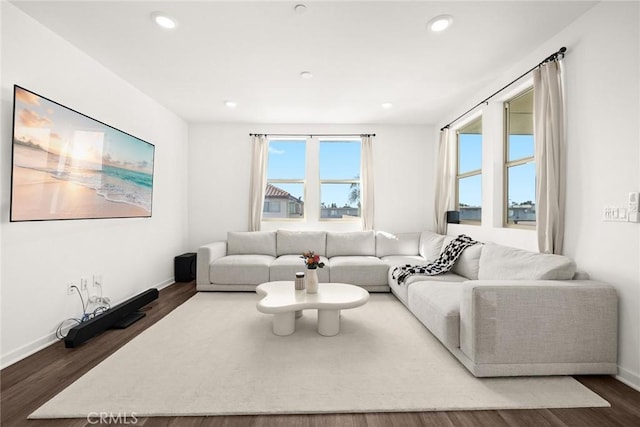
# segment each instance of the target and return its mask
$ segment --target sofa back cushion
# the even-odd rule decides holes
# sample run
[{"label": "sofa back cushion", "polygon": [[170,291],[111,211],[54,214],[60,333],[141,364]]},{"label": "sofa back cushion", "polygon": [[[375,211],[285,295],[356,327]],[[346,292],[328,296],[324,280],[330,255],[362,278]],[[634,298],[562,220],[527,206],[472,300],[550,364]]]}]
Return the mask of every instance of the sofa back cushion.
[{"label": "sofa back cushion", "polygon": [[301,231],[279,230],[277,232],[277,255],[302,255],[303,252],[311,251],[321,256],[326,256],[326,232],[322,231]]},{"label": "sofa back cushion", "polygon": [[483,248],[480,257],[478,279],[483,280],[571,280],[576,271],[576,266],[573,260],[567,257],[559,255],[538,253],[490,243],[486,243]]},{"label": "sofa back cushion", "polygon": [[329,258],[337,256],[375,256],[375,231],[363,231],[361,232],[327,232],[326,244],[327,256]]},{"label": "sofa back cushion", "polygon": [[[451,272],[471,280],[478,280],[479,268],[479,261],[483,245],[481,242],[465,249],[455,263],[451,270]],[[442,248],[443,249],[457,236],[446,235],[448,236],[444,236]]]},{"label": "sofa back cushion", "polygon": [[228,232],[227,237],[227,255],[265,255],[276,256],[276,231],[268,231],[262,232],[256,231],[254,232]]},{"label": "sofa back cushion", "polygon": [[479,262],[484,244],[478,243],[465,249],[452,268],[452,272],[453,272],[470,280],[478,280],[479,274]]},{"label": "sofa back cushion", "polygon": [[420,232],[410,233],[403,233],[393,234],[380,231],[376,233],[376,256],[379,257],[394,255],[411,256],[415,256],[419,254]]},{"label": "sofa back cushion", "polygon": [[440,254],[443,248],[443,244],[445,236],[429,231],[423,231],[420,236],[419,251],[419,255],[425,258],[430,262],[435,260]]}]

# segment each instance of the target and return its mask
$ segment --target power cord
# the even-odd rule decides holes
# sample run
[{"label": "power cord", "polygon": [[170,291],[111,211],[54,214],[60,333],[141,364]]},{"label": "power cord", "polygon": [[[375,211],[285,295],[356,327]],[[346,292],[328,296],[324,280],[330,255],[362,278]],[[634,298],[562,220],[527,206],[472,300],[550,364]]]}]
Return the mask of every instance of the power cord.
[{"label": "power cord", "polygon": [[[102,296],[102,287],[100,284],[100,296],[93,297],[89,296],[89,292],[87,290],[87,303],[86,305],[81,291],[76,285],[72,285],[70,288],[75,289],[81,301],[82,309],[82,316],[80,319],[72,318],[67,319],[60,323],[56,330],[56,337],[61,340],[66,338],[69,329],[82,323],[92,319],[101,314],[102,314],[110,309],[109,298]],[[95,303],[100,304],[92,312],[87,312],[90,303]],[[62,332],[65,327],[69,327],[66,334]],[[72,321],[72,325],[68,323]]]}]

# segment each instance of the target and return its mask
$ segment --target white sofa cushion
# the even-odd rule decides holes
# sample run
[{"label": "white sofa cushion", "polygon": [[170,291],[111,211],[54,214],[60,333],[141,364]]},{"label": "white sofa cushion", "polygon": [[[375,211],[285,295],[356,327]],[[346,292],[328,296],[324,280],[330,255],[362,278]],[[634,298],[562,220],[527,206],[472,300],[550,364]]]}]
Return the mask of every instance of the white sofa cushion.
[{"label": "white sofa cushion", "polygon": [[[452,268],[452,272],[471,280],[478,280],[479,262],[483,244],[479,243],[478,244],[468,247],[464,250]],[[443,236],[441,251],[457,236],[445,235],[447,236]]]},{"label": "white sofa cushion", "polygon": [[426,265],[428,260],[418,255],[408,256],[410,255],[399,256],[401,255],[391,255],[387,256],[384,256],[380,258],[390,266],[413,265]]},{"label": "white sofa cushion", "polygon": [[576,265],[574,261],[567,257],[559,255],[538,253],[490,243],[486,243],[482,250],[479,262],[478,280],[571,280],[576,272]]},{"label": "white sofa cushion", "polygon": [[462,293],[462,283],[450,282],[446,283],[427,281],[412,283],[408,290],[408,306],[412,313],[446,346],[450,348],[458,348],[460,344],[460,304]]},{"label": "white sofa cushion", "polygon": [[453,272],[470,280],[478,280],[479,262],[483,246],[480,243],[466,248],[462,253],[452,268],[452,272]]},{"label": "white sofa cushion", "polygon": [[301,231],[279,230],[277,232],[277,255],[300,255],[304,252],[311,251],[321,256],[326,256],[326,232],[322,231]]},{"label": "white sofa cushion", "polygon": [[389,283],[387,281],[388,266],[385,262],[378,258],[373,256],[337,256],[329,259],[330,273],[330,278],[331,282],[344,283],[362,286],[385,286]]},{"label": "white sofa cushion", "polygon": [[228,232],[227,237],[227,255],[254,255],[252,254],[263,255],[276,256],[276,231],[260,232],[256,231],[254,232]]},{"label": "white sofa cushion", "polygon": [[210,273],[211,283],[223,285],[256,285],[270,281],[270,276],[269,269],[275,258],[268,255],[229,255],[212,261],[210,268]]},{"label": "white sofa cushion", "polygon": [[412,233],[402,233],[394,234],[383,232],[376,232],[376,256],[383,257],[393,255],[400,255],[413,256],[418,255],[419,251],[420,236],[420,232]]},{"label": "white sofa cushion", "polygon": [[413,283],[426,281],[431,282],[435,281],[440,282],[465,282],[467,279],[454,273],[446,273],[435,276],[411,275],[405,279],[404,283],[400,284],[392,277],[393,271],[393,266],[389,268],[388,279],[389,287],[396,297],[408,307],[408,289]]},{"label": "white sofa cushion", "polygon": [[419,251],[419,255],[425,258],[429,261],[434,261],[440,254],[443,247],[444,236],[430,231],[423,231],[420,236]]},{"label": "white sofa cushion", "polygon": [[330,258],[338,256],[375,256],[375,231],[363,231],[361,232],[328,232],[326,240],[326,256]]},{"label": "white sofa cushion", "polygon": [[[295,274],[298,272],[302,272],[306,274],[307,270],[305,266],[304,261],[299,255],[282,255],[275,259],[271,265],[270,270],[270,281],[291,281],[295,279]],[[329,283],[330,271],[329,261],[326,257],[321,256],[319,261],[325,263],[325,267],[317,269],[319,283]]]}]

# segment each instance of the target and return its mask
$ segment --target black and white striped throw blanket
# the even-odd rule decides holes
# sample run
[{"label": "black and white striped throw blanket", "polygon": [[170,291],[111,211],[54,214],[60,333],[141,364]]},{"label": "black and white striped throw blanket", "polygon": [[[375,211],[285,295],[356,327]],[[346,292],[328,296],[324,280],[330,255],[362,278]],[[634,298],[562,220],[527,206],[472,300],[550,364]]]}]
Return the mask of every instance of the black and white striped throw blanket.
[{"label": "black and white striped throw blanket", "polygon": [[466,248],[479,243],[468,236],[464,235],[459,235],[446,245],[436,260],[426,265],[412,265],[408,264],[401,266],[395,267],[392,272],[392,278],[397,280],[398,284],[403,284],[410,275],[419,275],[432,276],[442,274],[451,270],[458,259]]}]

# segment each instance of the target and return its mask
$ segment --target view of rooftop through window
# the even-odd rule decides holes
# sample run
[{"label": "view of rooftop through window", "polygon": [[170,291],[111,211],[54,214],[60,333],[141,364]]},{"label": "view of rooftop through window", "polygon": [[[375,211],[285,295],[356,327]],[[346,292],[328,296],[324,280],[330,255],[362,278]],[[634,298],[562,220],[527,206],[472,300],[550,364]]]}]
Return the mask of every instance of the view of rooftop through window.
[{"label": "view of rooftop through window", "polygon": [[267,168],[267,183],[263,208],[263,219],[298,219],[304,217],[304,210],[306,166],[306,140],[288,140],[278,141],[274,140],[269,142],[269,148]]},{"label": "view of rooftop through window", "polygon": [[[359,183],[360,167],[361,145],[359,140],[320,140],[319,145],[319,158],[318,162],[320,195],[320,219],[340,219],[361,216],[360,207],[360,187]],[[263,210],[263,219],[303,218],[305,207],[305,196],[307,145],[306,140],[278,140],[274,139],[269,141],[269,151],[267,169],[267,185]]]}]

